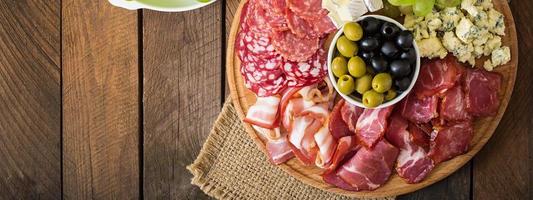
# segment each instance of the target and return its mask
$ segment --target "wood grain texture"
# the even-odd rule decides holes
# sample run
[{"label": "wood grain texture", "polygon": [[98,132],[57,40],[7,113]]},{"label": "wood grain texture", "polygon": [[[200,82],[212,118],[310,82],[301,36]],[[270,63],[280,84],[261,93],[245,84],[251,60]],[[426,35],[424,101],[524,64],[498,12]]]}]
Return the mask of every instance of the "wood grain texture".
[{"label": "wood grain texture", "polygon": [[[492,135],[505,111],[511,96],[516,76],[516,68],[518,60],[518,52],[515,25],[509,8],[506,1],[500,0],[498,1],[493,1],[496,9],[500,11],[506,16],[507,34],[503,39],[503,45],[511,45],[512,59],[509,63],[496,69],[497,72],[503,75],[503,84],[500,98],[502,99],[498,113],[495,117],[484,118],[476,120],[474,127],[475,133],[469,152],[437,166],[425,180],[417,184],[407,184],[396,175],[393,175],[387,183],[374,191],[351,192],[340,189],[323,182],[320,176],[321,171],[317,168],[303,166],[293,159],[286,163],[278,166],[296,178],[312,186],[329,191],[349,196],[358,197],[379,197],[405,194],[426,187],[447,177],[465,164],[479,151]],[[243,118],[249,106],[255,102],[255,95],[245,88],[239,70],[240,64],[234,53],[234,42],[238,27],[239,21],[234,19],[228,44],[227,57],[227,73],[229,85],[232,93],[231,96],[237,110],[239,117]],[[249,134],[263,151],[265,152],[264,143],[250,126],[246,124],[245,127]],[[239,16],[240,12],[238,11],[235,18]]]},{"label": "wood grain texture", "polygon": [[43,1],[31,0],[22,1],[0,1],[0,167],[0,199],[61,199],[61,146],[60,139],[61,129],[60,44],[60,0]]},{"label": "wood grain texture", "polygon": [[512,1],[510,5],[515,19],[518,35],[520,53],[518,66],[517,81],[514,92],[507,111],[493,137],[474,160],[473,181],[474,179],[473,192],[473,197],[480,200],[487,199],[531,199],[533,190],[531,184],[533,172],[533,134],[531,126],[533,125],[533,97],[530,92],[533,91],[533,78],[531,80],[533,59],[530,52],[533,47],[533,29],[531,24],[533,5],[533,1]]},{"label": "wood grain texture", "polygon": [[63,48],[63,131],[64,195],[65,199],[139,199],[139,176],[139,84],[137,12],[129,11],[111,6],[107,1],[88,1],[62,0]]},{"label": "wood grain texture", "polygon": [[144,195],[146,199],[203,199],[208,198],[199,188],[190,184],[192,175],[184,168],[195,160],[216,117],[221,110],[222,89],[223,85],[222,80],[221,50],[224,37],[222,30],[223,23],[222,10],[222,0],[201,9],[180,13],[165,13],[150,11],[143,11],[143,21],[144,97]]}]

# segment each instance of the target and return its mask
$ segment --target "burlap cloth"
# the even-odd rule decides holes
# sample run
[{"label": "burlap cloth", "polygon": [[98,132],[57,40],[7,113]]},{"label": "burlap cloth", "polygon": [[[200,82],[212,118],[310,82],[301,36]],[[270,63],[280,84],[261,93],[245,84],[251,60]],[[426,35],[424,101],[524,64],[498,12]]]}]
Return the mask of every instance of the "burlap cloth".
[{"label": "burlap cloth", "polygon": [[205,193],[212,197],[219,199],[281,199],[285,200],[292,199],[311,199],[315,200],[330,199],[350,199],[350,198],[321,190],[305,184],[299,181],[275,166],[269,163],[266,157],[247,134],[241,122],[231,101],[228,99],[225,104],[208,137],[202,149],[194,163],[186,167],[193,175],[192,184],[199,186]]}]

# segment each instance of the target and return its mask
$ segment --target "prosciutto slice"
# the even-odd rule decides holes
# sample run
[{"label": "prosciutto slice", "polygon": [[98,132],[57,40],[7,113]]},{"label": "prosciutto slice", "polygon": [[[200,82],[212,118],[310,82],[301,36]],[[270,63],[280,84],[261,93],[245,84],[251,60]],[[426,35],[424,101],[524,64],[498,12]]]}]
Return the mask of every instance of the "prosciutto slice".
[{"label": "prosciutto slice", "polygon": [[344,104],[341,109],[341,112],[342,118],[344,121],[348,126],[349,130],[355,133],[356,129],[356,125],[358,120],[362,113],[363,113],[364,109],[353,105],[349,103],[344,103]]},{"label": "prosciutto slice", "polygon": [[373,190],[379,187],[387,181],[391,175],[393,166],[398,156],[399,150],[395,147],[384,140],[380,140],[373,149],[362,148],[348,161],[337,170],[336,175],[352,188],[354,191],[367,190]]},{"label": "prosciutto slice", "polygon": [[422,98],[435,95],[435,94],[444,92],[448,89],[452,88],[461,76],[462,72],[462,68],[455,58],[452,56],[448,56],[444,59],[436,59],[425,62],[421,67],[419,77],[414,87],[414,91],[419,98]]},{"label": "prosciutto slice", "polygon": [[246,116],[243,121],[253,125],[255,125],[263,128],[270,129],[276,128],[279,125],[276,123],[278,114],[278,106],[280,102],[280,98],[276,96],[271,96],[269,97],[257,97],[256,103],[250,107],[248,111]]},{"label": "prosciutto slice", "polygon": [[499,74],[494,72],[490,72],[483,70],[477,69],[475,70],[468,70],[465,77],[464,81],[466,104],[466,108],[469,113],[475,116],[480,117],[490,116],[496,114],[498,110],[500,103],[498,96],[501,86],[502,80],[502,76]]},{"label": "prosciutto slice", "polygon": [[374,144],[380,140],[383,136],[387,127],[388,118],[391,113],[393,106],[379,109],[365,109],[359,118],[356,125],[356,134],[361,141],[363,145],[370,148],[374,146]]},{"label": "prosciutto slice", "polygon": [[331,134],[335,139],[339,139],[346,136],[354,135],[354,132],[350,131],[350,130],[343,119],[341,115],[342,109],[346,103],[345,102],[344,100],[340,100],[335,106],[332,111],[330,115],[329,128]]},{"label": "prosciutto slice", "polygon": [[440,113],[441,118],[447,121],[457,121],[470,120],[471,118],[470,114],[466,110],[466,105],[463,92],[461,85],[458,85],[453,88],[447,91],[444,96],[441,102]]},{"label": "prosciutto slice", "polygon": [[464,121],[445,127],[439,128],[433,131],[431,137],[431,143],[430,147],[429,156],[433,160],[435,164],[441,163],[464,153],[467,152],[470,143],[473,137],[473,129],[471,121]]},{"label": "prosciutto slice", "polygon": [[397,161],[396,170],[399,176],[406,180],[409,183],[418,183],[424,179],[434,167],[433,162],[428,156],[425,150],[415,142],[415,136],[407,131],[408,125],[409,127],[407,120],[403,119],[399,114],[394,114],[391,118],[389,127],[386,134],[387,140],[400,149],[400,152]]},{"label": "prosciutto slice", "polygon": [[422,99],[418,99],[415,95],[411,93],[401,102],[400,109],[402,116],[412,122],[417,123],[428,123],[434,118],[438,116],[437,108],[438,104],[438,96],[433,96],[425,97]]}]

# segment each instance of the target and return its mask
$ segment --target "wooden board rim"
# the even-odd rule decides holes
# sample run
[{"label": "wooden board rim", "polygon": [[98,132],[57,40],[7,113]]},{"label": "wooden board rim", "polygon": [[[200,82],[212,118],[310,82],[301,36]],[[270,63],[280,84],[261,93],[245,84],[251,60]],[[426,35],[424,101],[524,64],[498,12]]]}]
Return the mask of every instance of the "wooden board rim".
[{"label": "wooden board rim", "polygon": [[[494,133],[506,110],[513,91],[517,72],[518,54],[517,35],[513,16],[506,0],[493,0],[494,7],[498,8],[504,15],[507,28],[506,33],[508,34],[501,39],[507,38],[511,43],[510,45],[511,51],[511,61],[507,64],[496,69],[497,72],[507,72],[508,77],[504,78],[504,87],[502,88],[503,98],[496,116],[475,121],[489,121],[483,123],[485,131],[484,135],[475,134],[473,141],[477,141],[466,154],[457,157],[449,161],[439,164],[424,181],[416,184],[408,184],[404,182],[399,182],[399,186],[394,189],[385,188],[396,178],[399,179],[395,173],[388,182],[381,187],[373,191],[366,191],[354,192],[341,189],[323,182],[321,179],[313,179],[313,174],[308,175],[301,173],[307,170],[305,167],[299,166],[299,163],[293,159],[286,163],[278,165],[285,172],[306,184],[330,192],[351,197],[361,197],[373,198],[386,197],[400,195],[416,191],[435,183],[449,176],[471,160],[474,155],[478,153],[491,137]],[[239,91],[244,87],[241,83],[239,87],[237,83],[240,78],[240,72],[236,68],[235,62],[239,62],[235,57],[235,40],[239,26],[241,10],[246,0],[242,0],[234,16],[231,27],[227,45],[226,66],[226,72],[231,98],[238,115],[241,120],[245,117],[243,105],[247,103],[246,95]],[[265,144],[249,124],[244,123],[244,127],[248,134],[261,150],[266,154]]]}]

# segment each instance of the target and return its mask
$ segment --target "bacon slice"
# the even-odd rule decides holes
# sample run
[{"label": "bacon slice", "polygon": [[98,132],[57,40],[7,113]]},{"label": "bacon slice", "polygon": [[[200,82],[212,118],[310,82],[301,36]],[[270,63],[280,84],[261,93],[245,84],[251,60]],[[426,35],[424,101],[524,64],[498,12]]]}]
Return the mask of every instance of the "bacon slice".
[{"label": "bacon slice", "polygon": [[393,166],[398,156],[399,150],[385,140],[380,140],[373,149],[361,148],[353,157],[337,170],[336,175],[339,177],[352,188],[356,191],[365,190],[373,190],[379,187],[387,181],[391,175]]},{"label": "bacon slice", "polygon": [[285,162],[294,157],[294,155],[289,145],[288,141],[286,137],[281,137],[280,139],[276,140],[268,140],[266,144],[266,148],[271,162],[277,165]]},{"label": "bacon slice", "polygon": [[437,164],[450,159],[467,152],[470,143],[473,137],[473,129],[471,121],[464,121],[445,127],[440,128],[432,132],[431,139],[431,144],[429,153],[429,157]]},{"label": "bacon slice", "polygon": [[349,130],[355,133],[356,131],[356,125],[358,120],[362,113],[363,113],[364,109],[356,106],[349,103],[344,103],[344,104],[341,109],[341,112],[342,118],[344,121],[348,126]]},{"label": "bacon slice", "polygon": [[327,108],[327,104],[324,103],[322,104],[315,105],[306,109],[299,114],[295,116],[294,123],[292,126],[292,130],[289,134],[289,140],[296,156],[303,164],[307,165],[311,165],[315,163],[317,150],[319,150],[315,141],[314,135],[326,126],[327,131],[327,117],[329,116],[329,112]]},{"label": "bacon slice", "polygon": [[374,146],[374,144],[380,140],[383,136],[387,127],[387,120],[393,109],[393,106],[379,109],[365,109],[359,118],[356,125],[356,134],[359,138],[361,140],[362,144],[369,148]]},{"label": "bacon slice", "polygon": [[340,100],[335,106],[332,111],[330,115],[329,128],[331,134],[335,139],[339,139],[346,136],[354,135],[354,132],[351,131],[343,119],[341,115],[342,109],[346,103],[345,102],[344,100]]},{"label": "bacon slice", "polygon": [[280,102],[280,98],[276,96],[272,96],[268,97],[257,97],[256,103],[250,107],[244,120],[243,121],[263,128],[270,129],[276,128],[279,125],[276,123],[278,115],[278,106]]},{"label": "bacon slice", "polygon": [[468,70],[464,82],[466,102],[466,108],[469,113],[475,116],[480,117],[490,116],[496,114],[498,110],[500,103],[498,96],[498,94],[501,88],[502,78],[500,74],[494,72],[490,72],[483,70],[478,69],[474,70]]},{"label": "bacon slice", "polygon": [[461,76],[462,72],[462,68],[455,58],[452,56],[448,56],[444,59],[437,59],[431,60],[425,63],[421,66],[420,73],[419,77],[415,85],[414,90],[418,98],[422,98],[435,95],[435,94],[444,92],[448,89],[452,88]]},{"label": "bacon slice", "polygon": [[440,113],[440,117],[445,120],[450,121],[457,121],[470,120],[471,118],[470,114],[466,110],[466,105],[461,85],[458,85],[453,88],[448,90],[445,94],[441,102]]},{"label": "bacon slice", "polygon": [[399,176],[406,180],[409,183],[418,183],[424,179],[434,167],[433,162],[428,156],[426,151],[422,147],[417,145],[414,141],[414,136],[407,131],[408,126],[408,122],[399,115],[401,114],[394,114],[391,118],[389,127],[386,134],[387,140],[400,149],[400,151],[397,162],[396,170]]},{"label": "bacon slice", "polygon": [[294,116],[298,115],[299,114],[304,110],[314,105],[315,105],[315,103],[311,101],[307,101],[302,98],[295,98],[290,100],[289,100],[287,105],[284,110],[282,114],[282,124],[285,129],[290,132],[292,129],[293,124],[294,120]]},{"label": "bacon slice", "polygon": [[326,168],[331,162],[333,158],[333,155],[335,151],[337,144],[336,140],[333,137],[329,132],[329,129],[327,125],[329,123],[325,123],[327,124],[321,128],[314,136],[315,141],[319,149],[319,151],[316,157],[315,163],[318,167],[322,168]]},{"label": "bacon slice", "polygon": [[417,123],[427,123],[431,121],[431,119],[436,118],[438,115],[437,109],[438,105],[438,97],[436,96],[425,97],[422,99],[418,99],[415,95],[411,93],[403,100],[400,105],[400,109],[402,116],[412,122]]}]

